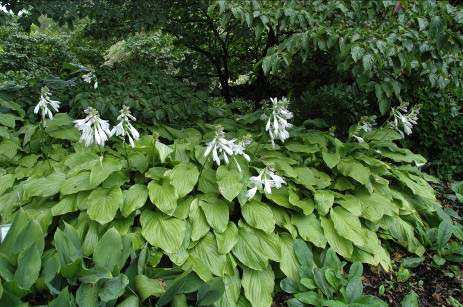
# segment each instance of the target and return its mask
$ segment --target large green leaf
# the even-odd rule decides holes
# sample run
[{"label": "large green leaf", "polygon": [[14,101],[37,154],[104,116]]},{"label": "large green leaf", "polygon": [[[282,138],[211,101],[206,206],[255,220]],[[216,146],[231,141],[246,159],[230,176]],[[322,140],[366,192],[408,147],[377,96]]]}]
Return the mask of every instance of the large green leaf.
[{"label": "large green leaf", "polygon": [[137,275],[134,280],[135,284],[135,287],[140,295],[142,301],[146,300],[147,298],[151,296],[158,297],[162,295],[165,291],[165,287],[163,284],[162,280],[158,279],[151,279],[144,275]]},{"label": "large green leaf", "polygon": [[60,190],[61,194],[65,195],[72,194],[82,191],[90,190],[96,187],[96,185],[94,185],[90,184],[90,172],[85,171],[87,172],[82,172],[72,177],[66,179],[62,185]]},{"label": "large green leaf", "polygon": [[102,288],[99,292],[100,299],[104,302],[109,302],[118,298],[123,295],[129,282],[129,280],[126,275],[121,274],[113,278],[105,280]]},{"label": "large green leaf", "polygon": [[219,189],[220,193],[222,194],[224,198],[231,202],[241,191],[244,187],[242,180],[242,174],[235,168],[231,166],[232,164],[228,165],[223,165],[218,168],[216,174],[217,182]]},{"label": "large green leaf", "polygon": [[1,176],[0,177],[0,195],[1,195],[10,188],[12,187],[15,181],[15,176],[12,174],[6,174]]},{"label": "large green leaf", "polygon": [[238,229],[236,226],[233,222],[229,222],[224,232],[220,233],[215,233],[218,248],[218,252],[221,254],[228,254],[232,249],[234,247],[238,240]]},{"label": "large green leaf", "polygon": [[321,221],[321,225],[324,231],[324,234],[331,248],[339,254],[344,257],[349,259],[352,255],[353,249],[352,243],[348,240],[342,237],[337,233],[335,229],[332,221],[328,218],[320,217]]},{"label": "large green leaf", "polygon": [[194,164],[190,163],[180,163],[173,168],[170,174],[170,182],[172,186],[174,186],[176,192],[179,198],[181,198],[185,196],[192,191],[196,184],[199,176],[199,172],[197,168]]},{"label": "large green leaf", "polygon": [[110,189],[98,188],[91,192],[88,198],[88,207],[87,212],[90,218],[102,224],[110,223],[115,217],[118,210],[122,205],[123,201],[122,190],[118,187]]},{"label": "large green leaf", "polygon": [[76,301],[79,307],[98,307],[98,288],[96,284],[81,284],[76,293]]},{"label": "large green leaf", "polygon": [[24,187],[24,193],[29,197],[38,196],[45,197],[49,197],[58,193],[59,193],[61,186],[65,180],[65,174],[57,172],[50,175],[46,177],[35,179],[31,179],[25,182]]},{"label": "large green leaf", "polygon": [[253,200],[243,205],[241,209],[241,213],[247,224],[255,228],[260,229],[268,233],[274,232],[275,226],[275,220],[272,211],[269,206],[263,203]]},{"label": "large green leaf", "polygon": [[225,286],[225,291],[220,300],[214,304],[218,307],[237,307],[237,302],[240,296],[241,282],[238,270],[235,268],[233,275],[223,277],[223,281]]},{"label": "large green leaf", "polygon": [[144,210],[141,215],[142,234],[145,239],[152,245],[160,248],[167,253],[174,253],[179,250],[182,244],[185,234],[186,222],[182,220],[162,214],[162,213],[149,210]]},{"label": "large green leaf", "polygon": [[225,286],[222,278],[217,277],[212,279],[206,283],[202,285],[197,294],[197,302],[198,306],[209,306],[215,303],[220,300],[223,295],[225,291]]},{"label": "large green leaf", "polygon": [[366,235],[365,231],[362,227],[361,223],[358,217],[355,216],[345,209],[339,206],[331,209],[330,216],[333,222],[335,228],[338,234],[354,243],[356,245],[360,247],[366,245]]},{"label": "large green leaf", "polygon": [[154,205],[166,214],[171,215],[173,214],[177,206],[178,195],[177,194],[174,186],[173,186],[167,182],[165,182],[161,185],[155,181],[151,181],[148,185],[149,198]]},{"label": "large green leaf", "polygon": [[272,304],[272,295],[274,287],[274,280],[275,276],[270,266],[267,266],[265,269],[258,271],[246,268],[243,268],[242,286],[243,286],[245,296],[249,301],[253,307],[270,307]]},{"label": "large green leaf", "polygon": [[331,177],[325,173],[318,170],[314,168],[304,167],[299,167],[295,169],[297,175],[296,182],[301,184],[307,188],[311,190],[315,188],[322,189],[328,187],[331,183]]},{"label": "large green leaf", "polygon": [[229,209],[228,204],[224,201],[218,198],[214,195],[210,194],[206,195],[200,197],[199,204],[203,212],[209,225],[217,232],[221,233],[226,229],[229,219]]},{"label": "large green leaf", "polygon": [[161,163],[164,163],[166,159],[173,151],[170,147],[156,140],[155,147],[157,149],[160,159]]},{"label": "large green leaf", "polygon": [[18,266],[14,276],[14,279],[19,287],[23,289],[30,289],[37,279],[39,275],[41,267],[41,251],[38,246],[34,244],[27,249],[20,253],[18,259]]},{"label": "large green leaf", "polygon": [[118,269],[118,265],[120,264],[122,256],[122,252],[123,248],[121,234],[120,236],[119,232],[113,227],[106,231],[106,232],[98,242],[96,246],[94,251],[93,256],[94,261],[97,268],[102,268],[106,269],[111,272]]},{"label": "large green leaf", "polygon": [[141,184],[135,184],[127,190],[123,192],[123,205],[121,211],[122,215],[125,217],[129,216],[131,213],[140,208],[145,204],[148,198],[148,191],[145,185]]},{"label": "large green leaf", "polygon": [[301,238],[306,241],[310,241],[316,246],[321,248],[325,248],[327,241],[323,232],[320,222],[314,214],[308,216],[300,215],[291,215],[291,221],[296,227]]},{"label": "large green leaf", "polygon": [[91,169],[90,178],[90,185],[96,186],[100,184],[110,176],[114,172],[118,171],[122,169],[122,165],[121,160],[110,157],[104,157],[103,159],[93,165]]},{"label": "large green leaf", "polygon": [[[198,242],[190,251],[190,256],[194,262],[193,267],[193,271],[198,269],[195,264],[201,265],[207,268],[213,275],[218,276],[223,276],[225,272],[227,264],[227,260],[226,255],[220,254],[218,251],[216,241],[214,235],[209,233]],[[199,272],[201,269],[199,267]],[[200,275],[200,272],[197,273]]]},{"label": "large green leaf", "polygon": [[199,199],[194,199],[191,204],[189,215],[189,221],[192,227],[191,240],[197,241],[206,235],[209,231],[210,227],[202,210],[199,206]]},{"label": "large green leaf", "polygon": [[326,190],[318,190],[314,193],[315,205],[316,203],[317,212],[321,215],[327,215],[334,202],[334,194],[332,191]]},{"label": "large green leaf", "polygon": [[360,183],[364,185],[368,184],[370,180],[369,179],[371,173],[369,168],[366,167],[361,163],[353,159],[344,159],[346,160],[341,160],[337,165],[337,169],[345,176],[351,177]]}]

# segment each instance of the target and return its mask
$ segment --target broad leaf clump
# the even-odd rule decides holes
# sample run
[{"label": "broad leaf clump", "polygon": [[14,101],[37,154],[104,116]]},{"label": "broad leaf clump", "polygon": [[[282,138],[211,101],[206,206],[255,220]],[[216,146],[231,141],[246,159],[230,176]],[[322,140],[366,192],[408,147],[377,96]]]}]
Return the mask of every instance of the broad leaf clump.
[{"label": "broad leaf clump", "polygon": [[[424,230],[434,228],[447,216],[441,208],[430,185],[435,179],[419,170],[425,159],[394,143],[402,136],[390,128],[353,129],[363,141],[353,137],[343,141],[325,132],[290,126],[291,136],[276,144],[270,143],[259,111],[233,120],[220,118],[213,123],[217,126],[200,123],[194,128],[180,130],[165,126],[150,127],[140,126],[140,138],[128,147],[121,138],[111,138],[95,145],[78,143],[79,134],[66,114],[58,113],[44,124],[34,125],[24,120],[25,112],[16,103],[0,100],[2,109],[0,127],[0,213],[2,224],[12,224],[0,247],[0,305],[15,305],[39,296],[54,306],[96,306],[103,303],[113,306],[164,305],[182,306],[192,299],[200,305],[231,306],[270,306],[276,283],[283,278],[289,283],[301,282],[301,258],[294,246],[295,240],[304,241],[318,254],[323,252],[349,261],[381,266],[386,270],[392,268],[387,246],[394,241],[418,256],[424,255],[425,249],[416,229]],[[452,234],[461,239],[461,226],[450,223],[451,235],[440,243],[445,246]],[[350,301],[363,298],[356,291],[345,298]],[[323,289],[326,296],[332,290]]]}]

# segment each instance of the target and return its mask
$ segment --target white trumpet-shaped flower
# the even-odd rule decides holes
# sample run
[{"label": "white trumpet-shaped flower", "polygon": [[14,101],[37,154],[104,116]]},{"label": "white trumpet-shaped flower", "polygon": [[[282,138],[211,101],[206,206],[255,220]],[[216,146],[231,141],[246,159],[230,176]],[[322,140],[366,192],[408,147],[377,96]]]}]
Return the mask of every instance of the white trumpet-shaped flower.
[{"label": "white trumpet-shaped flower", "polygon": [[274,170],[269,167],[267,167],[261,171],[258,176],[252,176],[249,180],[251,188],[247,191],[247,195],[248,199],[252,199],[255,195],[258,189],[263,189],[267,195],[272,193],[272,188],[280,188],[287,183],[283,178],[275,174]]},{"label": "white trumpet-shaped flower", "polygon": [[272,106],[272,112],[269,116],[265,116],[265,119],[267,119],[265,130],[268,131],[271,141],[273,148],[275,145],[274,139],[278,139],[282,142],[289,138],[289,133],[287,129],[293,126],[288,120],[293,118],[293,114],[287,108],[290,101],[284,96],[280,101],[276,98],[271,98]]},{"label": "white trumpet-shaped flower", "polygon": [[90,84],[92,81],[93,79],[94,81],[94,82],[93,86],[95,90],[98,86],[98,81],[96,76],[94,72],[89,72],[83,75],[82,76],[82,80],[85,82]]},{"label": "white trumpet-shaped flower", "polygon": [[77,129],[81,131],[81,135],[80,142],[84,143],[87,147],[93,144],[104,146],[105,142],[111,137],[111,133],[109,124],[107,120],[101,119],[97,110],[91,107],[88,108],[83,111],[88,115],[83,119],[75,120],[74,122]]},{"label": "white trumpet-shaped flower", "polygon": [[43,122],[45,122],[47,116],[50,120],[54,118],[53,117],[52,109],[54,112],[58,112],[60,104],[60,102],[55,100],[50,99],[51,92],[49,91],[48,87],[45,86],[41,88],[41,96],[39,101],[35,107],[34,109],[34,113],[38,115],[39,111]]},{"label": "white trumpet-shaped flower", "polygon": [[132,148],[135,146],[135,141],[139,140],[140,135],[138,131],[135,129],[131,123],[131,121],[136,121],[136,119],[130,112],[130,108],[124,105],[120,111],[120,115],[116,118],[119,122],[111,131],[111,135],[121,136],[124,140],[126,136]]},{"label": "white trumpet-shaped flower", "polygon": [[420,109],[420,105],[413,106],[408,113],[408,103],[403,103],[396,108],[392,108],[391,113],[393,117],[392,121],[388,123],[391,127],[400,133],[403,138],[406,135],[411,135],[413,126],[417,124],[418,116]]},{"label": "white trumpet-shaped flower", "polygon": [[235,140],[229,140],[225,139],[225,135],[223,127],[219,126],[217,128],[215,137],[208,143],[204,154],[204,158],[208,156],[212,153],[212,157],[214,161],[215,161],[217,165],[221,165],[221,158],[227,165],[229,162],[229,156],[233,156],[235,153],[234,151],[236,147]]}]

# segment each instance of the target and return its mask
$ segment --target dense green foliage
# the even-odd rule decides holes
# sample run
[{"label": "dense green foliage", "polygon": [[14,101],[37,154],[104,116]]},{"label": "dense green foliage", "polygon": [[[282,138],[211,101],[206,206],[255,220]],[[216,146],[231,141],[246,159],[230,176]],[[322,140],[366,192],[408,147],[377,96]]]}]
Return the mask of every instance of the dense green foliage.
[{"label": "dense green foliage", "polygon": [[[282,290],[291,295],[288,306],[385,306],[379,298],[363,293],[362,274],[364,264],[389,272],[394,269],[394,250],[407,255],[396,276],[404,282],[410,277],[410,270],[431,258],[434,267],[463,262],[463,228],[457,211],[442,207],[433,188],[443,180],[462,179],[461,84],[463,65],[463,7],[442,2],[336,0],[332,1],[214,1],[195,0],[151,1],[38,1],[0,0],[0,4],[18,15],[0,14],[0,231],[0,306],[187,306],[270,306]],[[88,122],[72,120],[97,114],[118,128],[126,105],[136,118],[134,139],[94,128],[85,131]],[[463,200],[463,185],[457,181],[452,187],[456,200]],[[404,306],[418,306],[414,291],[404,299]],[[233,146],[215,153],[217,146]],[[13,224],[4,237],[5,225]]]}]

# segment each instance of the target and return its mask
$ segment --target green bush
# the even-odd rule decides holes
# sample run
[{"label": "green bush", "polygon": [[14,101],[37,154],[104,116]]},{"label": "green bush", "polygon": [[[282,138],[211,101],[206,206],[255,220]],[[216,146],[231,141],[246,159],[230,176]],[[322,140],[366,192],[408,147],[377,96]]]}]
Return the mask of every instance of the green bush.
[{"label": "green bush", "polygon": [[[272,147],[261,130],[261,111],[234,119],[219,119],[214,122],[225,127],[227,140],[251,134],[253,141],[245,150],[250,155],[250,163],[240,156],[230,157],[230,163],[217,167],[205,155],[205,144],[215,136],[209,125],[199,122],[197,127],[180,130],[164,126],[139,126],[145,132],[133,148],[127,148],[115,137],[103,148],[87,147],[75,142],[79,136],[67,114],[58,114],[44,125],[31,124],[24,120],[25,112],[16,103],[0,100],[2,106],[0,134],[0,215],[2,223],[13,223],[0,248],[1,305],[10,306],[22,302],[48,303],[54,306],[70,306],[74,300],[81,306],[97,306],[98,302],[109,304],[175,305],[195,301],[200,305],[233,306],[270,306],[276,280],[284,276],[296,282],[300,275],[293,243],[296,238],[302,239],[318,253],[329,247],[346,260],[379,265],[388,270],[391,266],[387,241],[395,242],[419,256],[426,252],[414,229],[436,227],[445,216],[428,182],[434,180],[413,165],[424,163],[424,158],[396,145],[394,141],[401,137],[385,127],[363,134],[364,143],[343,142],[327,133],[294,127],[285,145]],[[266,192],[259,187],[251,201],[247,196],[251,175],[261,173],[264,169],[282,176],[287,184]],[[454,224],[455,229],[461,233],[461,226]]]},{"label": "green bush", "polygon": [[463,104],[463,94],[461,90],[452,92],[442,93],[433,93],[427,90],[422,90],[417,93],[416,101],[422,102],[422,108],[420,112],[419,121],[413,136],[409,143],[414,148],[428,158],[430,171],[434,173],[438,176],[447,180],[463,178],[463,154],[461,150],[463,143],[463,137],[461,131],[463,131],[463,119],[460,113],[460,109]]}]

